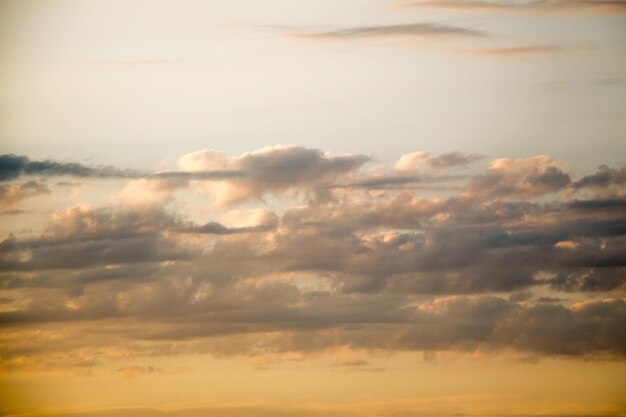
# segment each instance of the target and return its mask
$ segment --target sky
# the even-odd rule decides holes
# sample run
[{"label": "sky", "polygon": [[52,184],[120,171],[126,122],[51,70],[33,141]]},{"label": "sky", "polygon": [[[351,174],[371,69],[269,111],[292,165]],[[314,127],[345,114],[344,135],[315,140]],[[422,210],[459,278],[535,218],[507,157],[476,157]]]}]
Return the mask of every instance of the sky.
[{"label": "sky", "polygon": [[622,0],[322,0],[316,1],[0,0],[0,415],[29,417],[360,416],[626,416],[626,151],[626,3]]}]

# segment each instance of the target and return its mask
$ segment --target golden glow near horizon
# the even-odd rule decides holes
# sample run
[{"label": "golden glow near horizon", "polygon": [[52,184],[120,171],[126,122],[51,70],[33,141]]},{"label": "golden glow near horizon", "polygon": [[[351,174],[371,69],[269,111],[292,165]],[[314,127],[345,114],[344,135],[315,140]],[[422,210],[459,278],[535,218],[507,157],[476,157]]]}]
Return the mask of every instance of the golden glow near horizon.
[{"label": "golden glow near horizon", "polygon": [[7,0],[0,2],[0,415],[13,417],[110,416],[132,417],[451,416],[626,416],[626,144],[626,3],[621,1],[390,0],[294,1]]}]

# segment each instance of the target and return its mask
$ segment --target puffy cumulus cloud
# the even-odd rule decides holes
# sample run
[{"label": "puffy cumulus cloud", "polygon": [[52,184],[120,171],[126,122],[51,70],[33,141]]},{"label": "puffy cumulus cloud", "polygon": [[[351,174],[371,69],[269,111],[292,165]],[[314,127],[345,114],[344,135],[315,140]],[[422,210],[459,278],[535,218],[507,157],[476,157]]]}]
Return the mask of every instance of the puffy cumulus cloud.
[{"label": "puffy cumulus cloud", "polygon": [[430,153],[423,151],[415,152],[402,155],[396,163],[394,167],[397,171],[406,171],[419,170],[425,163],[430,157]]},{"label": "puffy cumulus cloud", "polygon": [[44,240],[55,240],[72,239],[76,240],[124,237],[130,235],[136,235],[144,233],[156,233],[176,223],[176,220],[160,209],[151,207],[137,209],[127,208],[116,209],[108,208],[96,208],[90,205],[75,205],[63,210],[55,211],[52,215],[52,221],[43,236]]},{"label": "puffy cumulus cloud", "polygon": [[216,169],[227,169],[233,167],[229,162],[228,158],[223,151],[211,150],[203,150],[181,156],[178,160],[178,165],[179,169],[194,172]]},{"label": "puffy cumulus cloud", "polygon": [[[494,160],[484,173],[469,178],[464,189],[428,194],[406,182],[398,190],[387,184],[383,190],[353,185],[378,177],[357,170],[368,158],[357,156],[332,157],[316,150],[292,146],[269,148],[235,157],[209,151],[187,155],[180,160],[182,177],[132,179],[166,187],[164,197],[177,201],[170,189],[207,173],[230,173],[218,181],[245,190],[240,194],[226,195],[222,201],[231,202],[262,198],[265,193],[276,193],[281,205],[280,213],[259,207],[213,211],[213,220],[191,223],[178,204],[136,204],[120,199],[112,207],[74,206],[54,212],[41,236],[26,236],[19,228],[0,243],[0,360],[3,367],[94,367],[118,355],[140,359],[153,356],[198,353],[247,356],[260,363],[285,354],[306,355],[338,348],[395,351],[515,351],[533,355],[598,356],[623,359],[626,355],[623,327],[626,284],[626,204],[620,194],[597,194],[588,190],[618,186],[620,168],[600,168],[610,179],[592,179],[597,173],[572,179],[560,164],[547,157]],[[334,198],[298,201],[285,197],[282,192],[340,187]],[[420,159],[453,166],[463,156],[443,156]]]},{"label": "puffy cumulus cloud", "polygon": [[365,163],[369,161],[369,157],[361,155],[330,156],[317,149],[311,149],[293,145],[269,147],[235,157],[227,157],[224,153],[210,150],[185,155],[178,160],[179,169],[193,172],[211,170],[229,170],[242,172],[242,177],[221,182],[211,188],[217,204],[221,206],[231,205],[252,199],[261,200],[267,192],[276,193],[289,190],[302,191],[314,191],[354,172]]},{"label": "puffy cumulus cloud", "polygon": [[571,176],[563,170],[562,165],[546,155],[541,155],[532,158],[520,159],[503,158],[492,161],[486,173],[472,178],[465,192],[466,195],[484,198],[500,198],[504,197],[521,198],[529,198],[561,190],[571,184]]}]

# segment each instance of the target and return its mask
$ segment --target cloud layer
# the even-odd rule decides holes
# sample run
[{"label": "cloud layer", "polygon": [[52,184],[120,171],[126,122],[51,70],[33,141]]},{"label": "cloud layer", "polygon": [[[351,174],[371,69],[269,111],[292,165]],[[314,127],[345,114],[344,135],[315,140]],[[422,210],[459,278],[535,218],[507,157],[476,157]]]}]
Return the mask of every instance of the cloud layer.
[{"label": "cloud layer", "polygon": [[[478,156],[455,152],[433,157],[424,151],[401,155],[393,170],[372,166],[371,158],[357,154],[338,156],[298,146],[274,146],[232,157],[216,151],[201,151],[180,157],[177,170],[128,178],[125,188],[159,196],[131,202],[114,198],[109,206],[73,205],[54,211],[41,234],[25,234],[18,229],[0,242],[1,366],[46,369],[94,365],[106,359],[112,345],[133,357],[196,353],[257,357],[292,352],[305,354],[341,348],[392,352],[510,352],[532,356],[599,357],[623,360],[626,355],[626,302],[626,186],[623,167],[600,166],[596,172],[576,176],[564,163],[543,155],[524,159],[502,158],[489,161],[482,172],[477,171]],[[55,193],[36,182],[18,183],[22,175],[33,174],[27,158],[7,158],[21,161],[20,168],[5,168],[5,193],[16,207],[29,191],[47,198]],[[200,195],[215,217],[193,222],[177,194],[162,189]],[[86,177],[92,168],[71,169],[47,162],[53,168],[36,171],[37,175]],[[135,376],[147,369],[120,368],[120,375]],[[239,172],[205,181],[202,173]],[[73,362],[78,350],[86,363]]]}]

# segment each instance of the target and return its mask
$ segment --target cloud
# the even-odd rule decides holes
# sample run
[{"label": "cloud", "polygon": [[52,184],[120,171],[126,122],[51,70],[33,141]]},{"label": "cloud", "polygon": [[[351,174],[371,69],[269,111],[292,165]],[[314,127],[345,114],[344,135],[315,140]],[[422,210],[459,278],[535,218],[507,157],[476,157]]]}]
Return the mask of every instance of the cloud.
[{"label": "cloud", "polygon": [[0,183],[0,208],[4,208],[12,206],[25,199],[31,197],[47,194],[51,192],[44,183],[30,180],[20,185],[13,185]]},{"label": "cloud", "polygon": [[330,189],[337,190],[407,190],[425,190],[442,191],[458,189],[458,183],[466,179],[466,176],[458,175],[439,175],[419,174],[415,175],[410,171],[400,171],[395,174],[390,175],[384,174],[379,174],[356,176],[349,182],[334,184],[329,186]]},{"label": "cloud", "polygon": [[626,267],[615,267],[617,268],[595,269],[585,270],[568,273],[559,274],[549,280],[552,288],[558,291],[573,292],[603,292],[626,287]]},{"label": "cloud", "polygon": [[164,372],[160,369],[149,365],[145,366],[137,365],[130,365],[116,369],[116,374],[124,378],[130,379],[152,374],[160,373]]},{"label": "cloud", "polygon": [[223,152],[206,150],[182,156],[178,162],[179,168],[191,172],[228,169],[244,172],[244,176],[225,181],[209,190],[214,194],[217,205],[226,206],[236,204],[252,199],[261,200],[266,193],[277,193],[296,189],[313,192],[332,183],[339,178],[345,178],[371,159],[365,155],[330,156],[317,149],[310,149],[294,145],[268,147],[236,157],[227,157]]},{"label": "cloud", "polygon": [[190,225],[181,229],[182,232],[205,234],[227,235],[231,234],[250,233],[257,233],[268,232],[275,229],[279,223],[278,217],[272,213],[264,213],[263,217],[258,224],[248,226],[234,227],[229,227],[217,222],[211,222],[201,225]]},{"label": "cloud", "polygon": [[551,54],[565,51],[565,48],[555,45],[524,45],[520,46],[514,46],[490,48],[485,48],[473,50],[472,53],[482,56],[495,58],[512,57],[535,55]]},{"label": "cloud", "polygon": [[436,23],[423,22],[405,24],[360,26],[318,31],[283,27],[277,28],[300,37],[311,38],[340,40],[373,38],[404,37],[408,38],[419,37],[483,37],[488,35],[478,30]]},{"label": "cloud", "polygon": [[425,168],[436,169],[446,169],[460,167],[465,167],[481,159],[481,155],[463,153],[458,151],[442,154],[436,157],[431,157],[430,153],[421,151],[412,153],[403,154],[396,163],[394,167],[396,171],[418,171]]},{"label": "cloud", "polygon": [[596,173],[590,174],[583,177],[573,184],[574,189],[590,189],[602,195],[617,195],[622,196],[626,195],[626,163],[622,163],[621,168],[611,168],[606,165],[603,165],[599,167]]},{"label": "cloud", "polygon": [[609,211],[626,212],[626,198],[616,198],[614,199],[608,199],[586,200],[577,200],[571,201],[568,205],[570,208],[578,210],[592,211],[596,210],[601,211]]},{"label": "cloud", "polygon": [[125,178],[137,174],[130,171],[121,170],[113,167],[93,167],[77,163],[65,163],[48,160],[44,161],[33,161],[25,156],[19,156],[12,154],[0,155],[0,181],[6,181],[15,179],[23,175],[37,175],[58,176],[56,175],[79,177]]},{"label": "cloud", "polygon": [[[216,203],[223,206],[238,204],[250,200],[261,200],[266,193],[278,193],[289,191],[303,190],[311,194],[323,194],[326,187],[337,179],[348,176],[371,159],[367,156],[357,155],[330,156],[317,149],[310,149],[294,145],[281,145],[262,149],[234,157],[228,157],[221,151],[201,151],[182,156],[178,161],[179,171],[144,172],[118,169],[113,167],[94,167],[76,163],[61,163],[53,161],[32,161],[26,156],[0,155],[0,181],[9,181],[28,175],[63,176],[101,178],[118,178],[131,180],[117,197],[125,204],[167,204],[177,190],[188,187],[191,181],[216,183],[203,188],[214,194]],[[7,201],[19,201],[18,193],[24,194],[24,189],[4,185],[0,192],[7,194]]]},{"label": "cloud", "polygon": [[402,171],[417,170],[427,162],[430,156],[428,152],[421,151],[407,154],[403,154],[400,158],[396,163],[394,167],[397,171]]},{"label": "cloud", "polygon": [[556,161],[547,156],[542,155],[530,158],[520,159],[503,158],[492,161],[486,173],[471,180],[465,192],[469,196],[479,196],[483,198],[491,198],[512,196],[520,198],[526,198],[538,196],[548,193],[556,192],[565,188],[571,183],[571,178]]},{"label": "cloud", "polygon": [[[25,156],[19,156],[12,154],[0,155],[0,181],[11,181],[23,176],[67,176],[79,178],[104,178],[137,179],[188,180],[217,180],[242,176],[244,173],[236,171],[221,170],[198,172],[171,171],[157,172],[145,172],[134,170],[125,170],[110,166],[92,166],[74,162],[65,163],[51,160],[41,161],[33,161]],[[61,183],[62,186],[68,183]]]},{"label": "cloud", "polygon": [[470,11],[483,12],[487,11],[496,12],[522,12],[526,13],[551,12],[587,11],[611,13],[622,13],[626,11],[626,2],[622,0],[533,0],[526,1],[485,0],[427,0],[410,3],[409,6],[418,7],[439,8],[466,11]]},{"label": "cloud", "polygon": [[165,230],[177,226],[177,220],[156,208],[148,208],[137,210],[122,210],[99,209],[89,206],[73,206],[63,211],[58,211],[53,214],[53,221],[41,237],[23,240],[11,236],[0,243],[0,271],[19,271],[61,269],[78,269],[90,267],[148,262],[161,262],[186,259],[190,254],[173,240],[164,235]]},{"label": "cloud", "polygon": [[[0,243],[0,320],[3,328],[0,366],[44,369],[98,367],[113,346],[141,363],[148,357],[195,353],[245,356],[261,364],[289,352],[305,355],[336,349],[399,351],[514,352],[539,356],[626,357],[626,343],[618,330],[624,319],[626,225],[620,168],[601,167],[598,172],[576,177],[566,171],[565,165],[546,156],[496,159],[481,174],[454,178],[463,188],[437,189],[440,177],[420,173],[468,165],[478,157],[455,152],[433,157],[426,153],[405,156],[400,166],[413,171],[359,170],[370,158],[360,155],[332,156],[318,150],[282,145],[231,157],[217,151],[203,151],[181,157],[179,168],[188,178],[132,178],[125,184],[131,195],[162,190],[171,205],[157,199],[146,205],[114,198],[109,206],[75,205],[53,212],[41,233],[29,235],[17,229]],[[208,219],[198,220],[198,212],[189,212],[173,191],[185,187],[198,188],[224,203],[246,202],[245,209],[210,207]],[[237,172],[241,175],[208,182],[191,180],[195,173]],[[290,194],[315,192],[328,191],[330,198],[293,199]],[[255,202],[269,193],[277,197],[275,206]],[[417,187],[432,185],[427,194]],[[24,189],[37,189],[42,182]]]},{"label": "cloud", "polygon": [[461,152],[456,151],[451,153],[442,154],[437,157],[429,159],[428,165],[435,169],[439,169],[457,167],[462,167],[467,166],[481,159],[481,155],[472,154],[468,154]]}]

